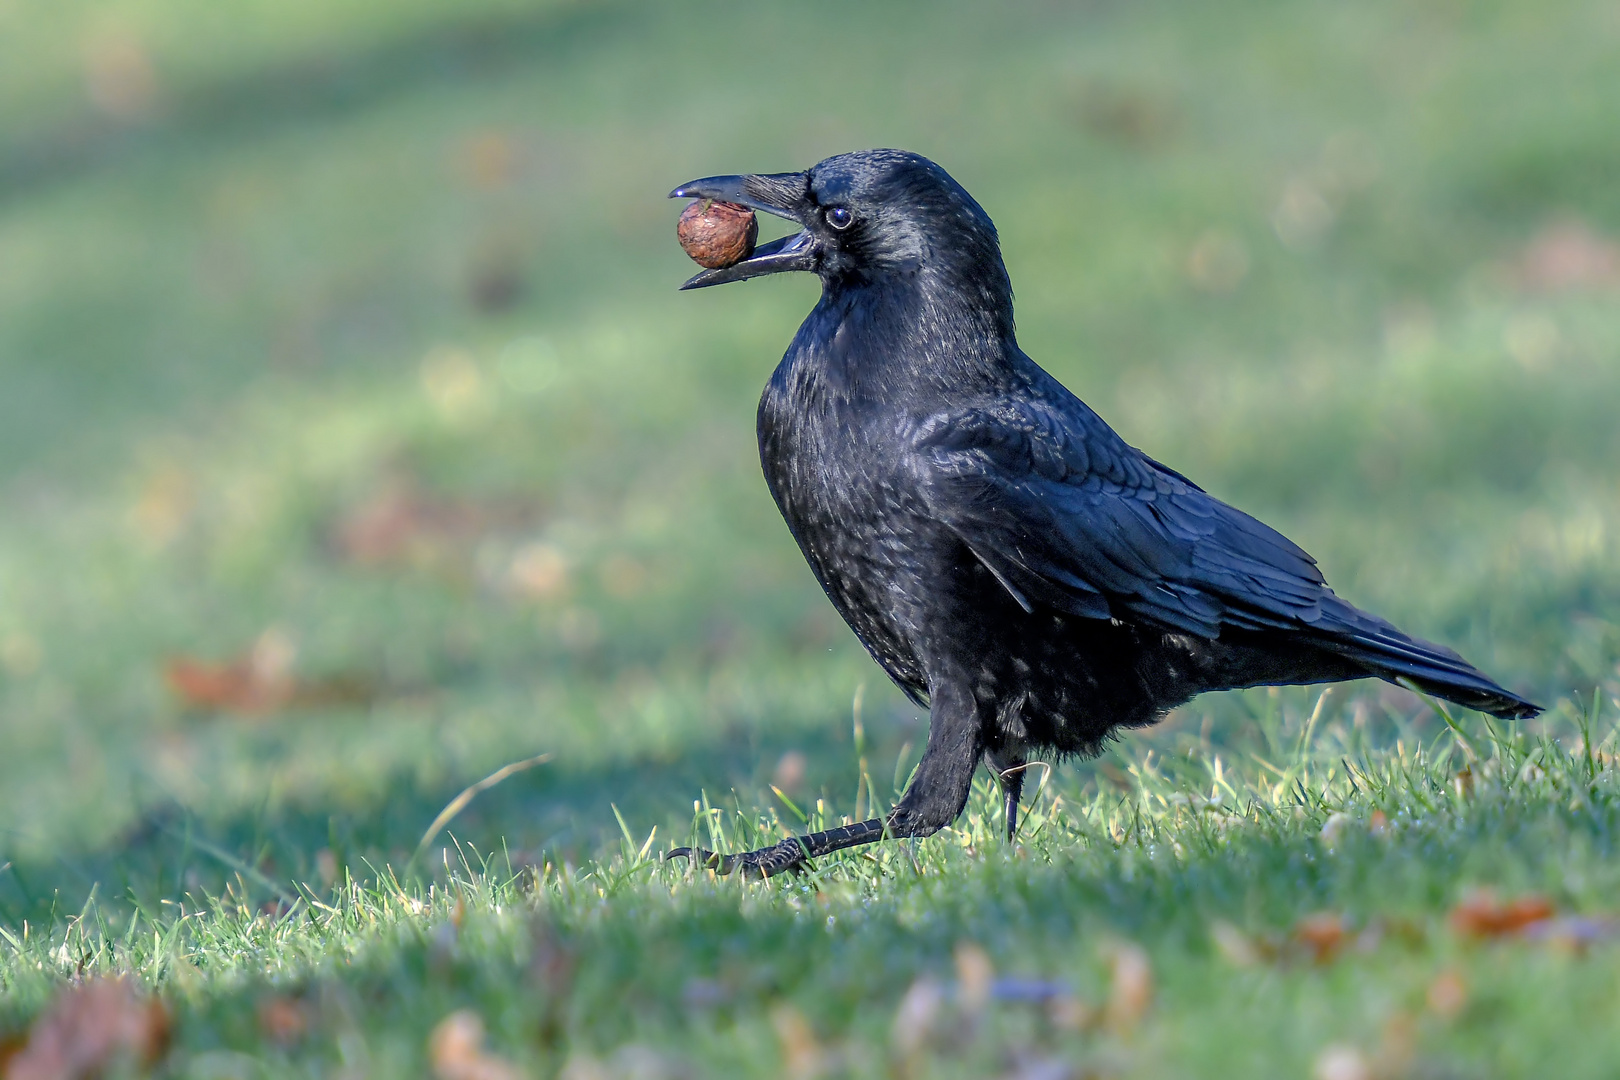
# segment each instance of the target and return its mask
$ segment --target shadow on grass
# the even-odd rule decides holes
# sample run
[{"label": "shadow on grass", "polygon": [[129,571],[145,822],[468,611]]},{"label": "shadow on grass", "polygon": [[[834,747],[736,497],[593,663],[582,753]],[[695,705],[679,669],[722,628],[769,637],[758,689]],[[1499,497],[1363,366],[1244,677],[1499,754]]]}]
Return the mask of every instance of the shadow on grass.
[{"label": "shadow on grass", "polygon": [[[804,731],[773,737],[721,732],[673,761],[642,760],[585,770],[554,761],[513,776],[474,798],[428,845],[421,860],[411,861],[424,830],[472,777],[429,788],[403,769],[382,798],[357,806],[351,792],[270,810],[211,817],[174,802],[157,804],[115,839],[94,849],[60,852],[55,858],[14,860],[0,875],[0,925],[46,924],[77,915],[93,895],[103,910],[137,907],[147,910],[229,892],[240,903],[272,909],[306,884],[319,893],[346,873],[364,882],[384,873],[430,877],[443,873],[445,858],[458,863],[457,842],[472,860],[485,855],[501,870],[549,861],[579,864],[620,840],[619,812],[639,846],[656,825],[655,850],[688,835],[695,801],[706,796],[714,806],[761,805],[772,798],[768,785],[783,772],[801,777],[790,787],[800,806],[821,796],[840,806],[855,795],[857,768],[848,740],[806,740]],[[868,752],[874,785],[881,799],[901,756],[909,766],[917,752],[906,745],[916,733],[897,724],[876,734]]]}]

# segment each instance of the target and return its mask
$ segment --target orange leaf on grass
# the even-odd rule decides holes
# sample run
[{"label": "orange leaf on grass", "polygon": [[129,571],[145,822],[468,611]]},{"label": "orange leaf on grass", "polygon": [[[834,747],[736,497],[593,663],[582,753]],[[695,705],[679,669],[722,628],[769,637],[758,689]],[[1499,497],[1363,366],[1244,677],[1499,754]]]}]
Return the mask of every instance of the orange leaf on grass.
[{"label": "orange leaf on grass", "polygon": [[1349,934],[1344,916],[1334,912],[1320,912],[1300,918],[1292,932],[1293,941],[1307,949],[1316,964],[1326,964],[1331,962],[1348,940]]},{"label": "orange leaf on grass", "polygon": [[523,1074],[515,1065],[486,1051],[484,1047],[485,1030],[481,1018],[471,1010],[463,1009],[446,1016],[433,1030],[429,1037],[428,1054],[434,1076],[440,1080],[522,1080]]},{"label": "orange leaf on grass", "polygon": [[131,979],[99,977],[63,988],[30,1028],[26,1044],[6,1061],[5,1080],[84,1080],[102,1075],[120,1062],[149,1065],[159,1059],[168,1044],[170,1018],[162,1003],[141,991]]},{"label": "orange leaf on grass", "polygon": [[244,716],[263,716],[289,709],[365,703],[373,694],[366,681],[349,675],[315,681],[300,680],[292,670],[297,648],[285,634],[273,628],[262,633],[248,651],[228,661],[216,662],[185,656],[172,657],[163,664],[163,676],[172,694],[188,708],[229,713]]},{"label": "orange leaf on grass", "polygon": [[1543,896],[1531,895],[1504,902],[1493,891],[1481,890],[1465,898],[1451,910],[1449,920],[1454,930],[1463,936],[1479,939],[1512,935],[1551,918],[1555,912],[1554,904]]}]

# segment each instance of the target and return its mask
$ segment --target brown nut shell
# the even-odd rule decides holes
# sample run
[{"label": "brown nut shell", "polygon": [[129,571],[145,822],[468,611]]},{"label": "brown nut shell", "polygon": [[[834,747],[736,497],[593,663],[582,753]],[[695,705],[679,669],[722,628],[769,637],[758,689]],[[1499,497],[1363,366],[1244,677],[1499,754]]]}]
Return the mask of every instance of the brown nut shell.
[{"label": "brown nut shell", "polygon": [[739,205],[716,200],[700,199],[689,205],[681,214],[677,226],[677,237],[685,253],[702,267],[713,269],[729,267],[749,257],[754,252],[758,231],[757,219],[752,210]]}]

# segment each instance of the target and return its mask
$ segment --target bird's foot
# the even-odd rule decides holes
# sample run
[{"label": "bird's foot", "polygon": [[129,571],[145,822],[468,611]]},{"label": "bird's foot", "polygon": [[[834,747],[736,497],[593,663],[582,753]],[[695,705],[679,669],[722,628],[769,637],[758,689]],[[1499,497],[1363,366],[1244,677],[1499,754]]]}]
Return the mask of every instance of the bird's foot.
[{"label": "bird's foot", "polygon": [[665,856],[666,860],[683,857],[695,864],[714,871],[721,876],[726,876],[740,869],[745,878],[768,878],[784,872],[801,873],[807,860],[806,849],[797,838],[789,838],[773,846],[744,853],[723,855],[701,848],[675,848]]}]

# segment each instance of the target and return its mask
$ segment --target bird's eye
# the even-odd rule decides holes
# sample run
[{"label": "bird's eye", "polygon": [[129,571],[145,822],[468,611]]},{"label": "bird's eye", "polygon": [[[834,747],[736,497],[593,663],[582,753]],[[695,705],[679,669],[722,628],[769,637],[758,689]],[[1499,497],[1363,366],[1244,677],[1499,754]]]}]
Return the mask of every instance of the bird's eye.
[{"label": "bird's eye", "polygon": [[849,228],[854,220],[854,216],[850,210],[841,206],[836,206],[826,209],[824,217],[828,224],[833,228],[841,231]]}]

